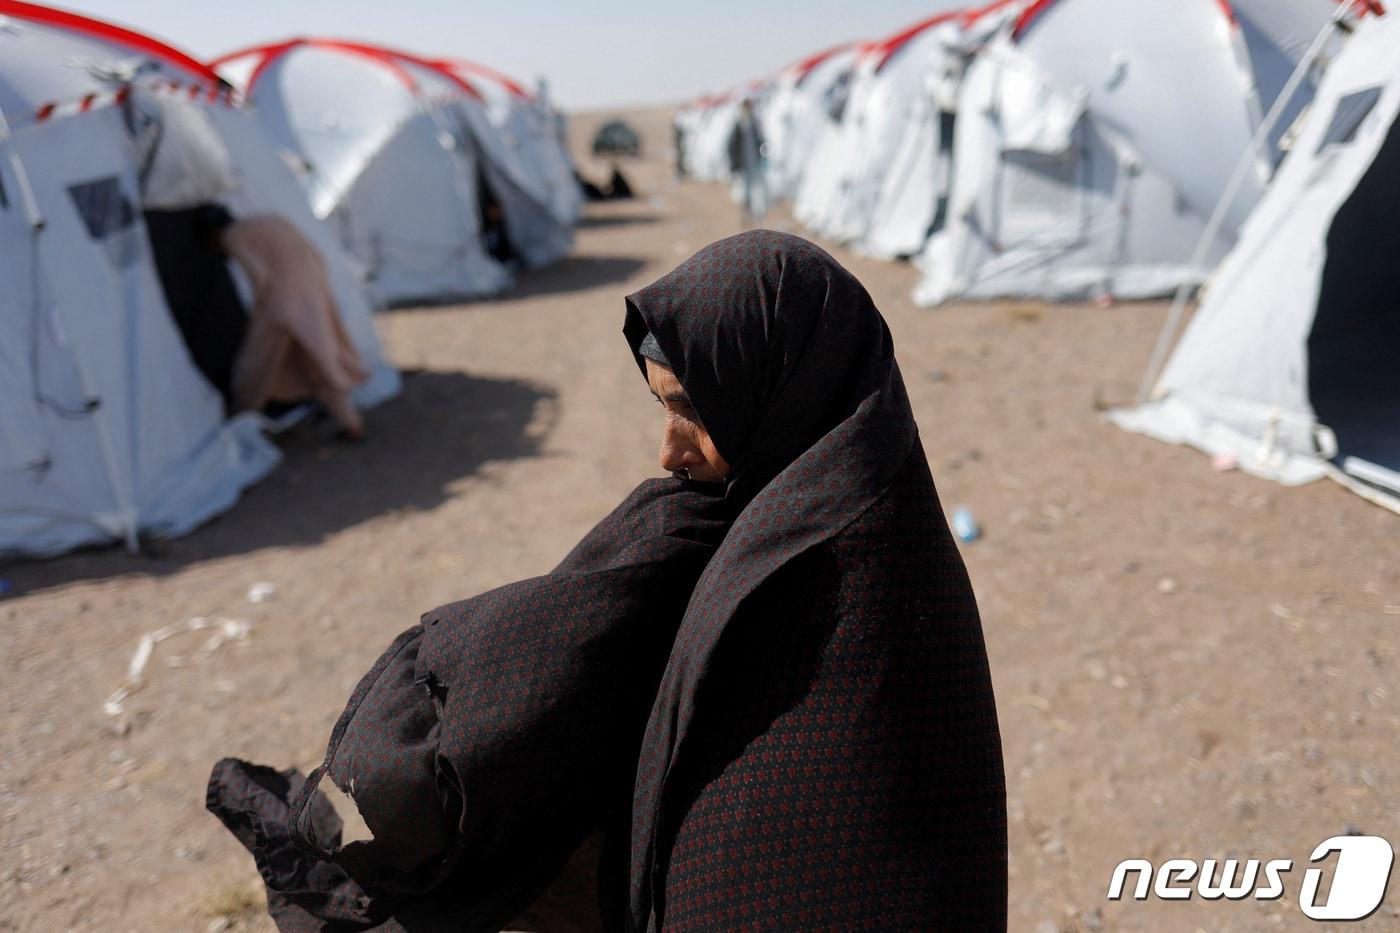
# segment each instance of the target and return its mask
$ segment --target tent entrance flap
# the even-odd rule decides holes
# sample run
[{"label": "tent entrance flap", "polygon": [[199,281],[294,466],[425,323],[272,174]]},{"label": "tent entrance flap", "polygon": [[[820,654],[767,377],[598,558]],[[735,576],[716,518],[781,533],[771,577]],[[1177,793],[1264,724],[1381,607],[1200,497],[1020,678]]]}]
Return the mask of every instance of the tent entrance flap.
[{"label": "tent entrance flap", "polygon": [[[1317,311],[1308,340],[1308,391],[1318,420],[1332,429],[1337,438],[1339,466],[1351,459],[1372,463],[1384,472],[1369,471],[1369,475],[1395,477],[1400,469],[1400,315],[1400,223],[1400,120],[1393,122],[1373,162],[1337,212],[1328,233]],[[1343,135],[1348,139],[1356,132],[1354,127]],[[1339,112],[1352,97],[1340,101]]]}]

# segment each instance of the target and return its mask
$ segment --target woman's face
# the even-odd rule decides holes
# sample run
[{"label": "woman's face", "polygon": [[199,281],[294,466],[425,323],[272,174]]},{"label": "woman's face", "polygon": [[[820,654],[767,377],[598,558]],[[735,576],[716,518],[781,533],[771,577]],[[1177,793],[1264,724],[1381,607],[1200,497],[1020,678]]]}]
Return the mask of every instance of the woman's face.
[{"label": "woman's face", "polygon": [[684,471],[695,482],[722,482],[727,476],[731,468],[718,451],[691,404],[685,391],[671,369],[648,359],[646,363],[647,380],[653,394],[665,409],[665,422],[660,450],[660,466],[670,472]]}]

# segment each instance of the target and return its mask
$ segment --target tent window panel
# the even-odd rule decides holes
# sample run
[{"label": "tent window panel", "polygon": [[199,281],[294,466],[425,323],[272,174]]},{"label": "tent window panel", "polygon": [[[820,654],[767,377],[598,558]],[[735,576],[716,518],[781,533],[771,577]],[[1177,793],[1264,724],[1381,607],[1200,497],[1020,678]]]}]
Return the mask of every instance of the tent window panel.
[{"label": "tent window panel", "polygon": [[1008,151],[1003,153],[1003,206],[999,237],[1004,247],[1026,242],[1035,245],[1071,244],[1078,238],[1082,221],[1080,180],[1082,162],[1073,148],[1068,154],[1056,155],[1025,151]]},{"label": "tent window panel", "polygon": [[1318,145],[1317,152],[1321,152],[1326,146],[1352,142],[1362,122],[1375,106],[1381,96],[1382,88],[1377,86],[1346,95],[1339,99],[1333,112],[1331,120]]},{"label": "tent window panel", "polygon": [[69,194],[91,238],[99,240],[132,226],[137,218],[135,208],[122,190],[119,178],[114,175],[92,181],[73,185],[68,188]]}]

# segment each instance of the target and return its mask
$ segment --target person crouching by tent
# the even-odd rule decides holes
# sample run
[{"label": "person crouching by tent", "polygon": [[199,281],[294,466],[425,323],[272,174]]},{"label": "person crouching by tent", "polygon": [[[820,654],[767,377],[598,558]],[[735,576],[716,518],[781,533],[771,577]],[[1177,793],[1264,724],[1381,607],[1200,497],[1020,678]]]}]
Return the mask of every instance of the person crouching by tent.
[{"label": "person crouching by tent", "polygon": [[[352,440],[363,437],[363,420],[350,399],[351,391],[371,376],[344,328],[325,262],[317,248],[295,224],[277,214],[234,218],[223,204],[240,185],[230,154],[207,117],[197,107],[147,95],[135,95],[130,103],[134,142],[142,167],[140,174],[142,206],[156,269],[168,306],[197,367],[224,397],[229,410],[261,410],[271,402],[294,403],[315,398]],[[231,257],[252,282],[253,304],[247,314],[226,262]]]},{"label": "person crouching by tent", "polygon": [[319,401],[349,439],[358,440],[364,436],[363,420],[349,397],[353,389],[370,377],[343,325],[324,261],[316,247],[293,223],[278,215],[257,215],[242,219],[230,219],[217,236],[220,244],[252,281],[254,297],[247,334],[234,366],[233,394],[238,407],[258,411],[270,402],[293,402],[309,398]]},{"label": "person crouching by tent", "polygon": [[740,112],[728,141],[728,155],[731,174],[740,181],[742,197],[742,222],[748,226],[756,225],[762,222],[767,210],[767,195],[763,161],[764,139],[750,99],[746,98],[741,103]]},{"label": "person crouching by tent", "polygon": [[[370,375],[344,328],[322,256],[297,226],[279,215],[256,215],[236,220],[220,203],[212,202],[185,209],[144,211],[160,280],[174,319],[199,369],[224,396],[228,409],[260,411],[271,403],[293,404],[313,399],[321,404],[350,440],[363,439],[363,421],[349,394]],[[231,257],[252,285],[253,301],[247,312],[226,266]]]}]

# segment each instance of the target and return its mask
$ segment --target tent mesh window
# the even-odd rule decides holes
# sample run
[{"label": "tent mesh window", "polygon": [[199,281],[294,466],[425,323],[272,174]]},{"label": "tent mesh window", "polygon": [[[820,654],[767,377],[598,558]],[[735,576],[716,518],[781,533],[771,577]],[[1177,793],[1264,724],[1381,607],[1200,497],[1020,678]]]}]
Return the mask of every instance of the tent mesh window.
[{"label": "tent mesh window", "polygon": [[1053,155],[1031,151],[1011,150],[1003,153],[1003,189],[1000,240],[1003,246],[1044,246],[1067,245],[1076,241],[1079,233],[1082,160],[1077,146],[1062,154]]},{"label": "tent mesh window", "polygon": [[135,221],[136,211],[122,190],[119,179],[115,176],[110,176],[70,186],[68,191],[90,237],[98,241],[113,233],[129,228]]},{"label": "tent mesh window", "polygon": [[1319,153],[1329,145],[1352,142],[1361,124],[1377,103],[1381,95],[1382,88],[1377,86],[1348,94],[1339,99],[1335,108],[1330,122],[1319,143],[1316,151]]}]

